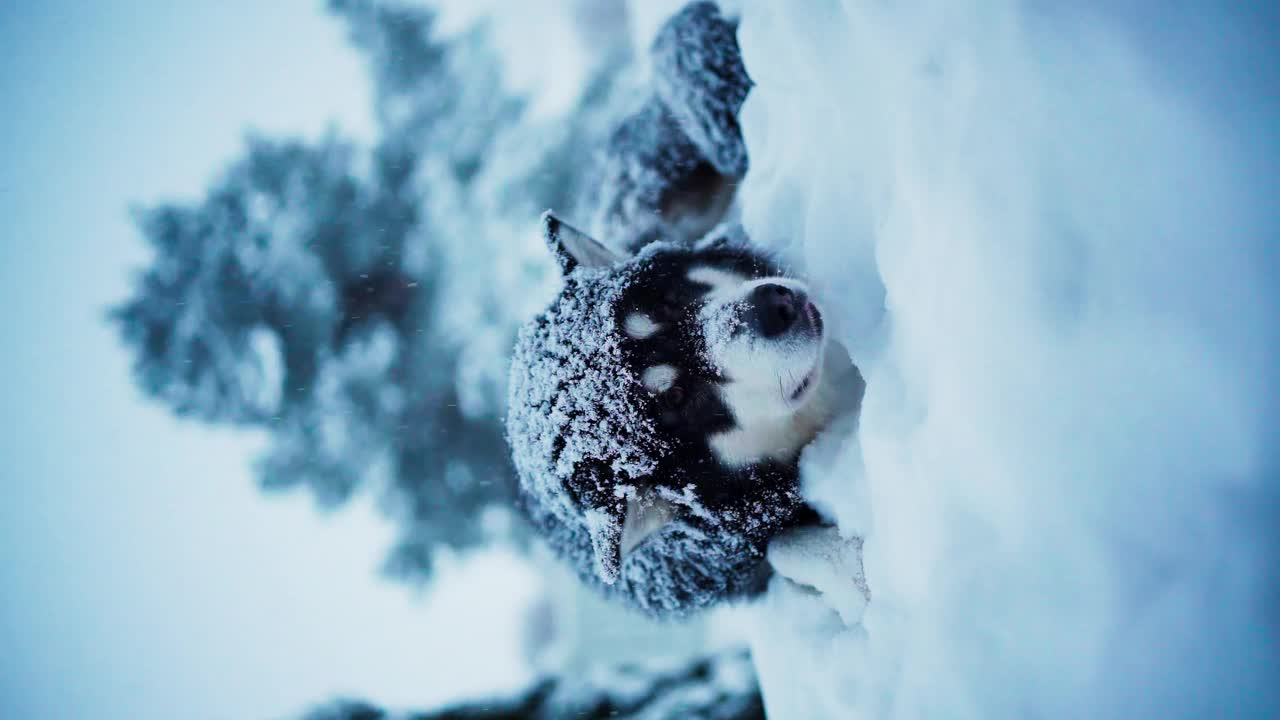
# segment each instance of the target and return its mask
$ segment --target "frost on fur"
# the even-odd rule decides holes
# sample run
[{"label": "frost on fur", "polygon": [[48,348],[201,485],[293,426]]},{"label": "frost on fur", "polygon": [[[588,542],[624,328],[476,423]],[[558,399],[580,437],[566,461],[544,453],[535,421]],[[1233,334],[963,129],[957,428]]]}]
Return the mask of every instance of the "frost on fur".
[{"label": "frost on fur", "polygon": [[635,378],[620,377],[605,369],[622,367],[620,338],[613,326],[612,308],[631,277],[627,272],[611,273],[606,269],[579,268],[570,274],[563,292],[545,313],[520,331],[510,377],[507,429],[516,468],[534,518],[583,533],[594,570],[606,584],[617,579],[617,561],[610,547],[620,540],[626,500],[614,495],[614,479],[646,476],[655,468],[657,455],[662,449],[650,420],[638,410],[635,399],[641,390]]},{"label": "frost on fur", "polygon": [[687,6],[664,26],[656,38],[651,51],[656,93],[690,141],[722,175],[741,178],[747,172],[747,155],[737,117],[751,85],[744,68],[735,35],[737,25],[722,16],[713,2],[697,2]]},{"label": "frost on fur", "polygon": [[[802,506],[794,475],[771,465],[744,470],[731,488],[699,488],[690,469],[671,465],[672,450],[647,413],[648,394],[623,358],[623,335],[616,307],[626,290],[669,244],[657,242],[638,255],[609,268],[577,267],[568,273],[563,290],[546,311],[520,330],[511,368],[507,431],[520,484],[523,509],[548,542],[584,579],[655,615],[682,615],[762,588],[768,571],[763,561],[768,540],[795,520]],[[629,501],[656,503],[670,513],[670,521],[624,555],[622,549]]]},{"label": "frost on fur", "polygon": [[687,6],[660,29],[651,49],[654,93],[640,108],[621,123],[606,145],[594,185],[592,231],[618,246],[636,249],[658,238],[693,242],[712,229],[730,208],[737,183],[746,173],[748,162],[737,114],[752,84],[743,66],[736,38],[736,24],[720,14],[713,2],[696,2]]}]

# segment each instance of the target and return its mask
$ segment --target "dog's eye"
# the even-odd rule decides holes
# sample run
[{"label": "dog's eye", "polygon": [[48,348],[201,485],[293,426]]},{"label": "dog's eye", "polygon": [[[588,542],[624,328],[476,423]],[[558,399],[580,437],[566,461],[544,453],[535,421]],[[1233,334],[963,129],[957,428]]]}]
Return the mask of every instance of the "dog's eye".
[{"label": "dog's eye", "polygon": [[683,406],[687,398],[687,394],[683,388],[679,386],[673,386],[663,393],[660,399],[662,404],[666,409],[673,410],[678,409]]}]

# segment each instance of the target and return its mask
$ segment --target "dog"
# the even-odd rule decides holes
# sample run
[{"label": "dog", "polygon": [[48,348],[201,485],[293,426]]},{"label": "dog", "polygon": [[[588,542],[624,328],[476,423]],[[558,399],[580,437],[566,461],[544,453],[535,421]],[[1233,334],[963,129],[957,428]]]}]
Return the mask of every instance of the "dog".
[{"label": "dog", "polygon": [[632,256],[618,252],[548,213],[543,220],[544,235],[564,274],[565,288],[548,309],[520,331],[512,364],[507,426],[525,511],[554,548],[573,563],[581,575],[657,616],[683,615],[731,597],[749,596],[761,590],[771,571],[763,559],[769,541],[785,529],[821,522],[800,496],[798,461],[801,450],[851,401],[860,400],[861,382],[845,351],[827,339],[823,315],[804,282],[786,274],[733,230],[716,233],[690,247],[658,240]]},{"label": "dog", "polygon": [[[542,217],[542,234],[560,269],[565,286],[548,308],[519,331],[511,367],[506,425],[523,510],[551,546],[587,580],[652,614],[665,617],[685,615],[730,598],[749,596],[762,590],[772,571],[764,557],[770,540],[786,529],[821,523],[799,494],[800,451],[837,415],[861,399],[861,378],[843,350],[829,340],[822,311],[805,282],[785,272],[777,261],[751,245],[739,226],[727,221],[704,233],[711,220],[724,220],[732,203],[717,199],[730,175],[719,172],[716,160],[703,154],[699,163],[715,172],[708,190],[675,214],[670,201],[656,219],[627,225],[607,245],[549,212]],[[725,21],[710,3],[695,3],[676,16],[660,34],[657,48],[673,36],[725,43]],[[670,118],[691,117],[696,127],[723,126],[702,136],[742,139],[736,129],[703,111],[723,104],[706,102],[666,113]],[[681,197],[711,170],[672,175],[666,197]],[[738,50],[733,46],[695,54],[722,64]],[[668,96],[695,98],[703,87]],[[610,227],[635,216],[617,212]],[[729,171],[745,171],[745,154]],[[686,135],[671,142],[699,146]],[[744,78],[724,86],[748,87]],[[710,24],[716,32],[696,34]]]}]

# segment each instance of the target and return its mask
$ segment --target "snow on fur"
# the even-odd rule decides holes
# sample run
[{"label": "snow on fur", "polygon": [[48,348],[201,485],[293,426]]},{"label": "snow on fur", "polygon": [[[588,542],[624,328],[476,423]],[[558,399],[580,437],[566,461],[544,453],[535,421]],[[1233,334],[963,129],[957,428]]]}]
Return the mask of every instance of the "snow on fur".
[{"label": "snow on fur", "polygon": [[801,462],[807,499],[831,515],[846,536],[864,536],[865,578],[872,595],[859,624],[849,626],[824,601],[782,581],[761,604],[754,654],[770,720],[829,718],[1277,717],[1280,706],[1277,546],[1277,313],[1275,201],[1274,111],[1232,106],[1266,84],[1246,69],[1277,65],[1243,45],[1247,18],[1201,4],[1162,6],[1157,31],[1148,14],[1118,12],[1113,4],[943,3],[786,3],[754,0],[744,3],[739,39],[756,85],[741,114],[753,169],[740,191],[744,223],[756,241],[791,251],[808,266],[835,339],[852,349],[869,387],[857,437],[817,467]]},{"label": "snow on fur", "polygon": [[746,147],[743,142],[737,116],[752,84],[744,69],[736,38],[736,24],[723,17],[713,2],[696,2],[688,5],[669,22],[657,36],[651,49],[656,93],[685,134],[718,171],[727,176],[738,177],[745,175],[748,164]]},{"label": "snow on fur", "polygon": [[[650,49],[653,91],[615,130],[603,155],[590,201],[591,229],[598,237],[610,238],[617,246],[638,249],[656,238],[673,236],[670,218],[681,214],[670,205],[713,190],[714,185],[743,177],[749,164],[737,116],[752,84],[743,65],[736,38],[736,22],[722,15],[713,2],[694,2],[675,14],[660,29]],[[703,228],[686,239],[692,240],[710,228]]]},{"label": "snow on fur", "polygon": [[[624,371],[619,336],[613,317],[613,307],[634,274],[635,262],[617,271],[579,268],[567,277],[565,288],[548,310],[520,331],[512,364],[509,395],[508,436],[515,465],[529,499],[562,525],[585,532],[597,546],[621,534],[621,507],[625,507],[625,496],[616,493],[615,481],[647,476],[655,467],[658,454],[664,449],[650,420],[639,410],[640,381]],[[595,573],[608,584],[617,579],[619,567],[607,553],[601,553]]]},{"label": "snow on fur", "polygon": [[[659,465],[672,449],[649,418],[646,392],[625,361],[615,303],[655,256],[674,247],[656,242],[631,259],[607,269],[577,267],[568,274],[561,294],[519,333],[511,368],[507,429],[525,512],[554,548],[586,580],[655,615],[682,615],[763,587],[764,550],[770,538],[795,518],[802,501],[793,477],[780,477],[772,466],[742,470],[739,490],[726,497],[707,498],[700,494],[684,468]],[[622,560],[617,549],[628,500],[657,496],[679,509],[674,519]]]}]

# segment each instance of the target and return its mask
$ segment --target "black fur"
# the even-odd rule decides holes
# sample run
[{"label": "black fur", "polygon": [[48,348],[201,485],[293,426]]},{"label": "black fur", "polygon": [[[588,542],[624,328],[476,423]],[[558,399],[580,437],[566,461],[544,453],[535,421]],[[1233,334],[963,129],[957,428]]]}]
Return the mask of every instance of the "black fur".
[{"label": "black fur", "polygon": [[781,275],[781,271],[765,257],[747,250],[723,245],[699,251],[672,248],[653,255],[637,278],[624,292],[615,310],[615,320],[620,328],[632,313],[644,314],[663,326],[655,335],[643,339],[623,338],[624,355],[631,371],[638,377],[648,367],[665,364],[680,368],[679,380],[673,388],[652,399],[653,416],[659,418],[664,429],[679,438],[682,445],[699,444],[705,451],[707,435],[732,429],[736,424],[729,410],[719,399],[712,386],[723,380],[716,368],[697,360],[706,356],[702,327],[697,321],[697,312],[709,287],[689,280],[686,273],[695,265],[728,270],[750,278]]},{"label": "black fur", "polygon": [[633,114],[623,120],[609,140],[598,169],[591,206],[591,231],[616,246],[635,250],[658,238],[692,241],[713,228],[715,218],[723,214],[739,180],[747,173],[748,159],[737,116],[752,84],[743,64],[736,38],[736,23],[722,15],[713,2],[693,2],[663,25],[650,51],[654,82],[654,94]]}]

